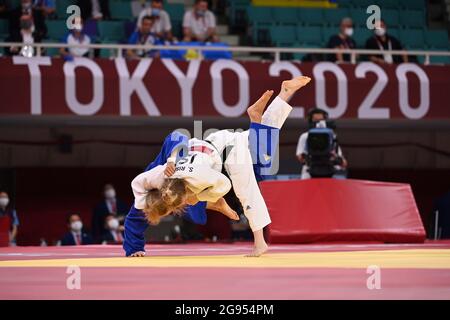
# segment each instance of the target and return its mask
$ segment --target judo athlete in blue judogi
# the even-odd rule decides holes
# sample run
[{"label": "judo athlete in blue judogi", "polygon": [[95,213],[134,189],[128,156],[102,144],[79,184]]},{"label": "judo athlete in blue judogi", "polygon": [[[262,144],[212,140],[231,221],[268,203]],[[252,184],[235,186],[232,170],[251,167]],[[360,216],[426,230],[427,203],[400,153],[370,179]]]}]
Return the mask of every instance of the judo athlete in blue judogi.
[{"label": "judo athlete in blue judogi", "polygon": [[[164,165],[170,166],[168,158],[175,168],[169,179],[182,179],[187,181],[188,188],[196,194],[199,200],[206,199],[216,200],[226,194],[232,185],[227,181],[231,180],[234,191],[240,201],[254,235],[255,243],[254,250],[247,256],[259,256],[267,251],[268,247],[263,237],[263,228],[271,222],[267,207],[262,196],[257,183],[265,176],[275,174],[273,158],[278,144],[279,131],[292,109],[286,101],[299,89],[309,83],[310,77],[298,77],[288,81],[284,81],[279,95],[274,99],[264,113],[265,106],[272,96],[273,91],[266,91],[260,99],[247,110],[251,121],[249,130],[241,132],[232,132],[225,130],[218,131],[207,136],[205,140],[192,139],[188,140],[186,136],[176,133],[169,135],[164,142],[161,152],[155,160],[147,167],[146,171],[133,180],[132,185],[135,196],[135,204],[131,209],[125,221],[125,236],[124,247],[127,256],[144,256],[144,232],[148,225],[145,216],[138,208],[145,208],[145,192],[161,183],[156,182],[170,177],[163,177]],[[206,201],[201,201],[187,208],[184,217],[192,222],[202,224],[206,222]],[[222,165],[227,172],[229,179],[221,174]],[[222,156],[226,149],[230,150],[223,161]],[[175,152],[181,160],[173,161]],[[198,171],[195,166],[201,163],[203,167]],[[208,163],[208,170],[205,170],[204,162]]]}]

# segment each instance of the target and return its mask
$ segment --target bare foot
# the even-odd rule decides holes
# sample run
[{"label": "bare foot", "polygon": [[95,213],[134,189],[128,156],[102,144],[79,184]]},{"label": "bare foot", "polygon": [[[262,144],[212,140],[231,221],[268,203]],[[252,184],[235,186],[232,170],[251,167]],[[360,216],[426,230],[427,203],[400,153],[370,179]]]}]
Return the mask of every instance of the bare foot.
[{"label": "bare foot", "polygon": [[262,115],[267,104],[273,94],[273,90],[267,90],[254,104],[247,109],[247,112],[251,121],[252,122],[257,123],[261,123],[262,119]]},{"label": "bare foot", "polygon": [[280,98],[286,101],[298,90],[304,86],[306,86],[311,80],[311,78],[306,76],[299,76],[301,77],[297,77],[290,80],[283,81],[282,84],[280,94],[279,93]]},{"label": "bare foot", "polygon": [[259,257],[268,251],[268,245],[266,244],[264,244],[257,247],[254,247],[253,251],[249,254],[248,254],[244,257]]},{"label": "bare foot", "polygon": [[143,251],[140,251],[136,252],[130,255],[129,257],[144,257],[146,254],[147,253]]},{"label": "bare foot", "polygon": [[215,203],[208,203],[207,209],[209,209],[220,212],[232,220],[238,221],[239,220],[239,216],[228,204],[223,197]]}]

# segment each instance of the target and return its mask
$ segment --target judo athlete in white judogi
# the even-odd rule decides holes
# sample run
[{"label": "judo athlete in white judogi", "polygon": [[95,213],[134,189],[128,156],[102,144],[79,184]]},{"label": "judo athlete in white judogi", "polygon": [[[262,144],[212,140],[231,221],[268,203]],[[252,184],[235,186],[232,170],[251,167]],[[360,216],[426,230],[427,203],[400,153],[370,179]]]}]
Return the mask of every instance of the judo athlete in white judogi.
[{"label": "judo athlete in white judogi", "polygon": [[[193,139],[188,140],[188,155],[176,161],[176,156],[179,152],[178,148],[172,149],[171,154],[165,165],[159,165],[135,178],[132,183],[135,200],[134,208],[144,210],[147,200],[147,191],[154,188],[161,188],[166,179],[180,179],[185,181],[188,193],[185,203],[190,204],[187,214],[193,222],[204,214],[205,205],[201,202],[216,203],[233,187],[236,194],[241,203],[254,235],[255,242],[254,249],[248,256],[259,256],[267,251],[268,247],[264,239],[263,228],[271,222],[268,210],[260,191],[257,182],[264,175],[269,174],[271,167],[271,160],[278,141],[278,133],[293,108],[286,102],[296,91],[307,84],[311,79],[307,77],[299,77],[282,83],[281,91],[264,113],[265,108],[274,91],[266,91],[260,99],[247,110],[251,121],[250,129],[243,132],[233,132],[225,130],[221,130],[207,136],[205,140]],[[219,210],[234,220],[236,213],[225,205]],[[136,256],[143,256],[143,248],[138,251],[127,251],[127,255]],[[223,165],[230,179],[221,173]],[[223,161],[221,156],[226,150],[230,150]],[[127,223],[125,223],[125,242],[127,241]],[[191,207],[200,209],[193,214]],[[200,203],[204,207],[198,207]]]}]

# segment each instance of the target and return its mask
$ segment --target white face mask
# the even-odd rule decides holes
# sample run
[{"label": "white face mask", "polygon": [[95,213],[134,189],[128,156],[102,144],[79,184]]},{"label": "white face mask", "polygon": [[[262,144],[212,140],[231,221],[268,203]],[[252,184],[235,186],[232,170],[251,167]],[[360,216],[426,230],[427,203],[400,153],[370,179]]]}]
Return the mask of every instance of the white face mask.
[{"label": "white face mask", "polygon": [[386,29],[384,28],[376,28],[375,30],[375,34],[378,36],[384,36],[386,33]]},{"label": "white face mask", "polygon": [[71,228],[74,232],[78,232],[82,230],[83,225],[81,221],[76,221],[71,223]]},{"label": "white face mask", "polygon": [[353,35],[354,29],[352,28],[345,28],[344,33],[346,36],[351,37]]},{"label": "white face mask", "polygon": [[82,31],[83,29],[83,25],[79,24],[75,24],[74,26],[74,30],[77,31]]},{"label": "white face mask", "polygon": [[0,198],[0,207],[7,207],[9,203],[9,198],[3,197],[4,198]]},{"label": "white face mask", "polygon": [[109,189],[105,191],[104,194],[105,198],[110,199],[112,199],[116,197],[116,194],[114,189]]},{"label": "white face mask", "polygon": [[119,221],[117,219],[113,218],[108,221],[108,226],[110,230],[117,230],[119,227]]}]

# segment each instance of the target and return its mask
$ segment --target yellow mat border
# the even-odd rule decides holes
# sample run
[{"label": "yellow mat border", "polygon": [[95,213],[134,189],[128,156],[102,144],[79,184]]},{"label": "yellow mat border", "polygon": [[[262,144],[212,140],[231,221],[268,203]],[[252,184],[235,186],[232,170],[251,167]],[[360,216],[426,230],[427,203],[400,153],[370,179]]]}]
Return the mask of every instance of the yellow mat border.
[{"label": "yellow mat border", "polygon": [[450,249],[407,249],[403,250],[382,250],[360,251],[325,252],[279,253],[270,253],[259,258],[247,258],[242,255],[181,256],[151,256],[151,250],[148,256],[141,258],[114,257],[92,258],[45,259],[0,261],[0,268],[43,267],[65,267],[69,266],[88,267],[153,267],[176,268],[196,267],[219,268],[367,268],[373,265],[382,268],[408,268],[431,269],[450,269]]}]

